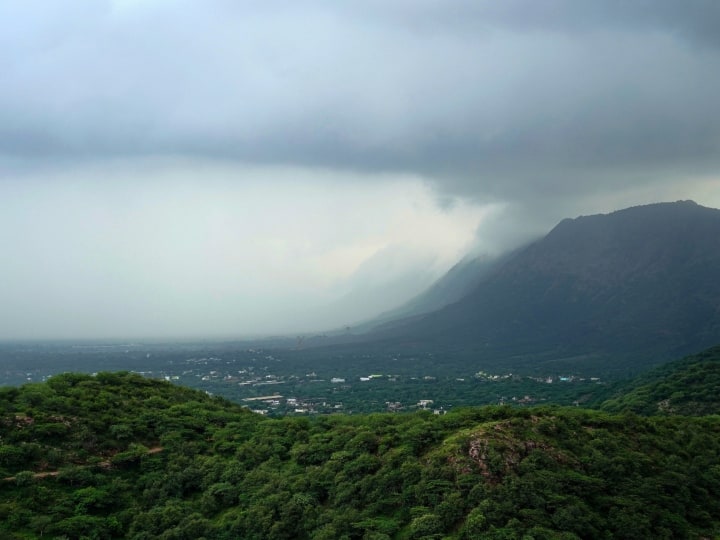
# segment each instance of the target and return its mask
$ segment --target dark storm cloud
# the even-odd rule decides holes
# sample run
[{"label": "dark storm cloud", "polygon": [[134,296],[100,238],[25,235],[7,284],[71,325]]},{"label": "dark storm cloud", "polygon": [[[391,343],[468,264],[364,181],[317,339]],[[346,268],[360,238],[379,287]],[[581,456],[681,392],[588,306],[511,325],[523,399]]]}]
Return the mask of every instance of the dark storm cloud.
[{"label": "dark storm cloud", "polygon": [[240,2],[231,0],[5,0],[0,3],[0,240],[4,258],[0,273],[0,338],[142,335],[218,335],[332,327],[382,311],[419,291],[474,246],[479,252],[500,252],[545,232],[562,218],[655,201],[694,198],[701,204],[720,206],[720,14],[717,0],[345,0]]},{"label": "dark storm cloud", "polygon": [[[435,33],[441,31],[476,33],[506,28],[521,32],[556,32],[566,34],[580,34],[589,32],[614,30],[625,31],[648,31],[674,34],[691,43],[714,46],[720,45],[716,24],[720,16],[720,6],[713,0],[693,0],[686,2],[675,0],[609,0],[602,2],[586,0],[545,0],[534,2],[527,0],[507,0],[502,2],[482,1],[475,2],[457,1],[453,2],[423,1],[401,2],[366,2],[355,12],[361,15],[370,12],[379,19],[390,20],[394,25],[406,26],[425,32]],[[357,4],[348,4],[357,8]]]},{"label": "dark storm cloud", "polygon": [[720,165],[720,126],[717,103],[720,90],[720,4],[713,1],[591,1],[563,0],[341,2],[265,2],[261,6],[218,0],[211,2],[97,2],[87,11],[85,2],[67,0],[48,7],[46,2],[8,2],[0,9],[3,81],[0,91],[0,152],[7,158],[45,159],[52,157],[75,159],[162,154],[229,158],[244,162],[350,169],[363,172],[398,171],[427,175],[442,191],[484,199],[525,201],[539,197],[578,197],[633,182],[658,185],[691,175],[710,174]]}]

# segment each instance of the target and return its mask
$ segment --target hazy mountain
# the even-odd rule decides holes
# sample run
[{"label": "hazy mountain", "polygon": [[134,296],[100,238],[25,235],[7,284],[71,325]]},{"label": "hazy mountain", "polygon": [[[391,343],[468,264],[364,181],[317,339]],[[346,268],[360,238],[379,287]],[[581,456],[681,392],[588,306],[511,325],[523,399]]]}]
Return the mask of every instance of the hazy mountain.
[{"label": "hazy mountain", "polygon": [[539,360],[610,358],[635,357],[634,365],[657,362],[720,343],[720,210],[703,207],[689,201],[635,207],[604,215],[586,216],[564,220],[542,239],[511,255],[483,276],[472,290],[456,302],[429,314],[398,321],[380,328],[373,335],[373,339],[413,347],[441,346],[477,353],[492,359],[505,358],[516,364],[530,363]]},{"label": "hazy mountain", "polygon": [[398,307],[380,314],[367,321],[353,327],[353,332],[364,332],[385,324],[392,324],[396,321],[433,312],[460,300],[467,295],[487,276],[492,272],[503,259],[483,255],[472,257],[468,256],[457,263],[443,276],[424,292]]}]

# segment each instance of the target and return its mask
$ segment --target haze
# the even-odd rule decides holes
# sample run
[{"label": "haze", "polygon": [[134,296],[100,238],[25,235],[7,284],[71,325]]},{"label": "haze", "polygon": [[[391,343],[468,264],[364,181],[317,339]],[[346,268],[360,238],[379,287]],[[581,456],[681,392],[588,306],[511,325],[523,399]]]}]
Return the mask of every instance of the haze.
[{"label": "haze", "polygon": [[663,200],[691,199],[706,206],[720,207],[720,3],[707,1],[457,0],[308,2],[151,1],[5,0],[0,11],[0,339],[241,336],[331,329],[350,325],[395,306],[421,291],[467,253],[498,252],[546,232],[559,219]]}]

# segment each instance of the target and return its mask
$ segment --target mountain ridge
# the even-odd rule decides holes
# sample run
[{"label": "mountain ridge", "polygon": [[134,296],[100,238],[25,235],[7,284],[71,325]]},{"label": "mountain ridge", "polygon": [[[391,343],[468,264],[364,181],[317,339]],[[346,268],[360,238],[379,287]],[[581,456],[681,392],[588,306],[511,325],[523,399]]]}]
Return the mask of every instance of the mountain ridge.
[{"label": "mountain ridge", "polygon": [[433,312],[387,322],[368,334],[364,339],[415,347],[437,344],[474,350],[492,356],[512,358],[520,351],[555,356],[571,353],[600,354],[616,361],[635,354],[640,364],[650,364],[696,351],[720,342],[720,252],[720,210],[703,207],[690,200],[637,206],[609,213],[562,220],[546,236],[511,255],[482,277],[478,285],[462,298]]}]

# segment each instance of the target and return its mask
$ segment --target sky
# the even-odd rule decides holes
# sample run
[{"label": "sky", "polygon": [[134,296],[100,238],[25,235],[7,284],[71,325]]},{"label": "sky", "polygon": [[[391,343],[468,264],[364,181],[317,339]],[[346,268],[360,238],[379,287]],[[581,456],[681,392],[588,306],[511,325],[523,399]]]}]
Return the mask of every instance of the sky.
[{"label": "sky", "polygon": [[238,337],[344,328],[392,308],[422,291],[464,256],[483,253],[497,254],[545,233],[561,219],[660,201],[691,199],[705,206],[720,207],[720,2],[713,0],[361,0],[267,0],[263,2],[224,0],[2,0],[0,12],[0,339],[165,338]]}]

